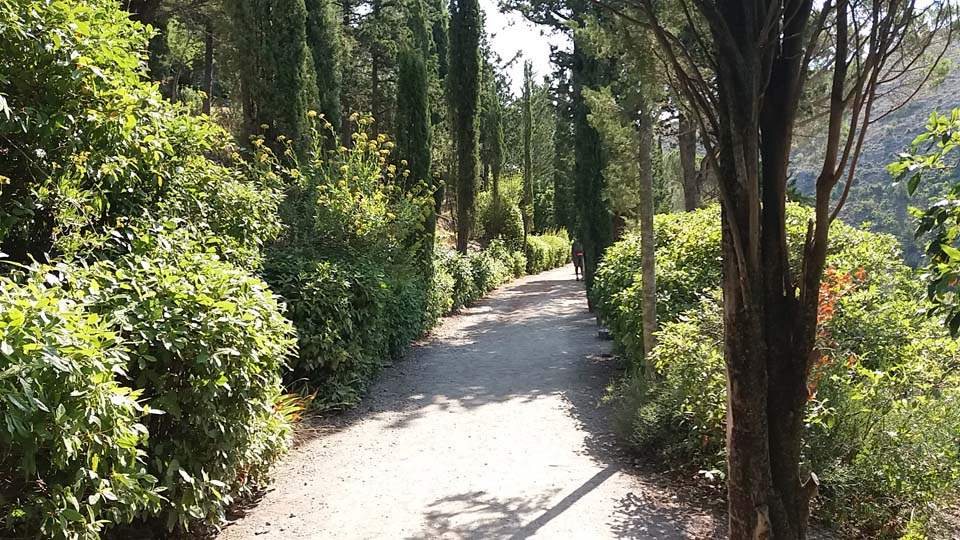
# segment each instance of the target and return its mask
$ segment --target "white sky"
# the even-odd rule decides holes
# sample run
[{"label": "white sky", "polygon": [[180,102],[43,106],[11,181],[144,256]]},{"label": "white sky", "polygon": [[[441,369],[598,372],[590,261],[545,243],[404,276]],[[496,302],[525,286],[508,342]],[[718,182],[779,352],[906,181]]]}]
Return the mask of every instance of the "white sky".
[{"label": "white sky", "polygon": [[550,61],[550,44],[563,45],[567,40],[565,36],[556,33],[550,34],[548,29],[532,24],[516,12],[500,13],[496,0],[480,0],[480,4],[485,13],[486,30],[489,35],[492,49],[505,61],[511,60],[518,51],[522,51],[523,57],[511,65],[507,71],[511,81],[511,89],[514,95],[521,94],[523,71],[523,60],[528,59],[533,62],[534,76],[535,80],[540,80],[543,76],[552,72]]}]

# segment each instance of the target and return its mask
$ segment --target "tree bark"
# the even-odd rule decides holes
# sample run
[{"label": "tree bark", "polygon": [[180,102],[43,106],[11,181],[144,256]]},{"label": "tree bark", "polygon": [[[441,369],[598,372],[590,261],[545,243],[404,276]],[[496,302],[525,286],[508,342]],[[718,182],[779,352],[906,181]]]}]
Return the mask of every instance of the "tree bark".
[{"label": "tree bark", "polygon": [[696,142],[697,132],[696,125],[682,112],[679,116],[678,129],[678,149],[682,175],[681,181],[684,197],[684,211],[691,211],[700,207],[700,192],[696,167]]},{"label": "tree bark", "polygon": [[783,38],[775,49],[757,48],[763,31],[755,26],[757,19],[749,6],[728,4],[721,8],[731,33],[721,39],[730,39],[751,62],[737,62],[722,56],[718,79],[720,102],[719,167],[717,171],[722,203],[723,237],[725,359],[728,385],[727,444],[730,539],[740,540],[768,539],[795,540],[805,539],[810,499],[800,480],[799,466],[809,360],[813,353],[817,304],[803,300],[818,293],[822,264],[811,281],[802,284],[800,298],[788,262],[785,216],[787,167],[802,79],[800,64],[803,53],[796,48],[804,33],[811,6],[807,0],[792,4],[793,16],[768,32]]},{"label": "tree bark", "polygon": [[173,103],[177,103],[180,99],[179,92],[179,82],[181,75],[181,70],[178,68],[174,73],[173,78],[170,83],[169,98],[168,96],[169,101]]},{"label": "tree bark", "polygon": [[654,219],[653,164],[652,156],[653,148],[653,117],[646,107],[641,107],[638,126],[639,144],[638,162],[639,176],[639,211],[641,234],[642,302],[642,329],[645,375],[651,379],[655,373],[651,360],[651,353],[656,344],[655,333],[657,331],[655,253]]}]

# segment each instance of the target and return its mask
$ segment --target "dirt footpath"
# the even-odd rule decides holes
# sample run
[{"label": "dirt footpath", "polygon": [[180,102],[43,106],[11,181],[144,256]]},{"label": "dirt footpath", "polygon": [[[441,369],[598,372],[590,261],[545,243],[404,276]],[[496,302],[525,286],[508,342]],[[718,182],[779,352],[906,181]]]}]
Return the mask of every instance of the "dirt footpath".
[{"label": "dirt footpath", "polygon": [[599,401],[617,366],[607,355],[608,343],[597,340],[595,318],[587,312],[583,290],[571,266],[513,282],[458,315],[447,319],[431,338],[413,349],[406,359],[388,369],[359,408],[314,430],[304,429],[301,443],[276,470],[276,482],[260,503],[222,531],[218,540],[326,539],[335,540],[497,540],[552,539],[568,540],[710,538],[717,536],[718,520],[708,512],[680,505],[662,477],[637,471],[615,452],[608,411]]}]

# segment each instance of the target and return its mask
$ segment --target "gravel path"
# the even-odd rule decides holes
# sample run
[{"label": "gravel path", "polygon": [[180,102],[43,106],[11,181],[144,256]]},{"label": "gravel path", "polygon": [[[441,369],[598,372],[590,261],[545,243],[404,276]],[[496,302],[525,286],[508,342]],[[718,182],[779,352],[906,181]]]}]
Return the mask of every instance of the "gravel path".
[{"label": "gravel path", "polygon": [[276,470],[277,481],[260,502],[223,530],[218,540],[314,539],[319,540],[503,540],[544,539],[573,540],[714,538],[720,525],[711,513],[678,504],[665,479],[633,467],[616,452],[607,409],[599,401],[617,366],[607,354],[608,344],[597,339],[595,320],[587,311],[581,283],[574,281],[572,266],[516,280],[460,314],[446,319],[432,336],[386,372],[357,409],[314,428],[302,429],[300,444]]}]

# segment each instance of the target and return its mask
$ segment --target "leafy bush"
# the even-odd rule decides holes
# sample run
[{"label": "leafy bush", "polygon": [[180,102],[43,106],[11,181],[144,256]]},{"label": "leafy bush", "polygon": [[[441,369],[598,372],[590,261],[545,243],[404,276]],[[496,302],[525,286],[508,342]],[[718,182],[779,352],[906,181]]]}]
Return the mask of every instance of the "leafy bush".
[{"label": "leafy bush", "polygon": [[[266,163],[269,171],[286,180],[287,192],[279,211],[286,227],[283,234],[268,247],[264,271],[265,279],[285,298],[289,306],[287,313],[298,329],[300,355],[288,380],[304,382],[318,391],[316,403],[326,408],[347,406],[356,402],[373,376],[378,373],[388,358],[398,356],[440,316],[437,310],[446,304],[443,279],[435,280],[429,261],[418,261],[424,236],[424,222],[434,202],[431,194],[424,183],[405,193],[399,181],[409,173],[390,161],[392,144],[384,136],[370,137],[365,130],[373,119],[354,116],[357,128],[350,148],[340,146],[327,153],[325,142],[315,126],[314,144],[301,159],[290,149],[290,140],[279,141],[288,147],[282,159],[274,155],[264,141],[257,140],[254,163]],[[336,141],[333,127],[327,123],[322,128]]]},{"label": "leafy bush", "polygon": [[[820,517],[836,522],[847,534],[887,538],[910,525],[916,530],[929,514],[932,503],[946,504],[960,487],[960,411],[955,407],[960,391],[960,344],[943,336],[936,323],[925,319],[909,269],[899,263],[897,245],[890,237],[864,232],[835,222],[826,278],[821,288],[818,341],[819,357],[812,368],[804,447],[804,470],[813,470],[821,477]],[[621,388],[621,426],[633,443],[682,464],[692,460],[710,477],[722,476],[725,466],[726,397],[721,298],[717,288],[719,279],[719,221],[715,209],[658,218],[658,292],[662,283],[667,297],[657,299],[662,325],[652,360],[661,377],[652,382],[634,376]],[[631,362],[640,361],[639,249],[635,238],[630,237],[607,252],[596,292],[614,334]],[[788,208],[792,246],[800,239],[806,209]],[[712,253],[688,236],[691,229],[710,241]],[[703,281],[684,283],[695,276]]]},{"label": "leafy bush", "polygon": [[387,353],[386,320],[384,313],[390,298],[383,269],[370,262],[349,264],[332,261],[315,261],[292,254],[276,254],[268,259],[265,269],[265,278],[287,302],[287,315],[297,327],[299,356],[293,365],[292,381],[306,379],[318,392],[318,403],[328,407],[340,407],[355,403],[372,376],[378,372]]},{"label": "leafy bush", "polygon": [[489,249],[477,253],[473,253],[469,255],[473,269],[473,281],[478,291],[482,295],[491,291],[501,284],[509,280],[513,275],[511,255],[507,252],[493,252]]},{"label": "leafy bush", "polygon": [[163,100],[155,86],[143,78],[148,32],[108,0],[67,0],[59,2],[0,0],[0,132],[6,151],[0,153],[0,185],[4,186],[0,208],[0,249],[18,261],[96,250],[104,234],[121,218],[138,218],[147,214],[188,220],[201,233],[220,238],[220,253],[236,262],[257,265],[261,243],[277,233],[276,207],[280,198],[269,176],[251,175],[253,166],[228,167],[222,164],[234,159],[228,135],[205,118],[190,117],[188,111]]},{"label": "leafy bush", "polygon": [[458,309],[472,302],[481,297],[483,293],[477,285],[474,279],[473,267],[468,257],[449,249],[437,262],[453,279],[453,291],[452,306],[454,310]]},{"label": "leafy bush", "polygon": [[527,266],[527,273],[534,274],[558,267],[569,262],[571,255],[571,244],[566,231],[562,229],[554,232],[548,232],[541,235],[528,235],[526,239],[526,247],[525,254]]},{"label": "leafy bush", "polygon": [[430,286],[429,284],[427,303],[424,315],[424,331],[433,328],[441,317],[452,311],[454,303],[454,278],[444,265],[435,263],[432,269]]},{"label": "leafy bush", "polygon": [[[522,251],[511,249],[507,243],[500,239],[495,239],[488,244],[486,251],[495,259],[502,262],[513,277],[520,277],[526,273],[526,257]],[[506,278],[501,281],[506,281]]]},{"label": "leafy bush", "polygon": [[558,229],[544,232],[539,237],[548,244],[548,264],[549,268],[556,268],[565,265],[571,261],[571,242],[566,229]]},{"label": "leafy bush", "polygon": [[188,527],[192,520],[221,521],[224,510],[235,498],[260,485],[271,466],[288,447],[289,424],[277,406],[281,391],[281,374],[293,349],[293,328],[282,315],[277,299],[264,282],[200,249],[176,231],[157,230],[137,233],[131,253],[113,260],[100,261],[75,274],[71,289],[83,292],[83,300],[91,310],[114,322],[130,349],[126,380],[148,404],[167,413],[145,419],[150,435],[147,451],[149,472],[159,478],[170,507],[166,509],[167,527]]},{"label": "leafy bush", "polygon": [[[258,268],[263,244],[278,234],[279,176],[261,163],[241,161],[224,130],[163,100],[156,87],[143,77],[149,32],[114,3],[101,0],[0,2],[0,187],[0,249],[16,261],[47,257],[60,261],[41,284],[37,276],[4,264],[0,305],[11,301],[19,307],[3,312],[25,326],[8,330],[11,342],[0,351],[9,373],[24,373],[9,396],[32,396],[26,409],[2,408],[5,425],[34,425],[32,442],[19,427],[0,466],[0,474],[18,494],[2,498],[5,527],[25,536],[94,539],[107,526],[164,513],[170,525],[184,526],[195,520],[217,521],[232,499],[256,486],[286,444],[288,403],[280,398],[280,375],[292,344],[291,328],[265,284],[233,264]],[[150,406],[167,413],[144,416]],[[55,359],[47,368],[35,363]],[[25,470],[33,481],[19,480]]]},{"label": "leafy bush", "polygon": [[[697,306],[704,293],[719,286],[721,277],[719,206],[714,206],[692,212],[656,215],[654,225],[656,244],[657,305],[658,320],[662,323],[675,321],[681,314]],[[592,293],[599,313],[609,328],[618,348],[628,360],[642,358],[642,292],[639,233],[629,232],[623,239],[607,249],[597,271]],[[837,221],[832,227],[827,264],[840,271],[852,272],[861,267],[873,280],[884,276],[883,286],[888,290],[909,285],[910,270],[897,262],[900,258],[899,247],[893,238],[856,229]],[[810,211],[792,203],[787,208],[787,224],[788,242],[795,248],[789,259],[794,271],[798,270],[800,258],[798,251],[803,242]]]},{"label": "leafy bush", "polygon": [[149,408],[138,404],[141,393],[122,386],[114,379],[125,374],[130,352],[105,320],[63,294],[54,268],[33,272],[22,286],[0,277],[0,370],[6,375],[0,379],[0,444],[4,449],[0,464],[4,476],[0,488],[0,523],[19,537],[96,540],[106,523],[127,523],[141,513],[158,512],[162,502],[156,478],[147,473],[141,449],[147,442],[147,428],[141,423]]},{"label": "leafy bush", "polygon": [[290,148],[291,142],[286,139],[285,161],[276,157],[262,141],[255,141],[257,152],[255,161],[270,163],[276,174],[286,179],[287,193],[281,207],[281,217],[287,228],[273,249],[291,249],[303,258],[329,258],[332,254],[342,257],[373,255],[385,263],[411,262],[416,253],[426,216],[434,204],[433,194],[422,182],[409,192],[402,190],[399,180],[410,173],[390,161],[392,144],[383,134],[373,137],[366,132],[373,119],[354,115],[356,126],[351,147],[339,146],[336,151],[326,152],[323,145],[338,143],[329,123],[323,129],[334,142],[324,142],[318,127],[314,126],[314,145],[302,160]]},{"label": "leafy bush", "polygon": [[484,237],[489,240],[501,239],[510,249],[519,249],[523,243],[524,233],[522,214],[517,204],[511,202],[502,195],[496,199],[491,198],[488,204],[483,205],[478,213],[479,221],[482,227]]},{"label": "leafy bush", "polygon": [[429,330],[433,325],[427,325],[427,312],[430,299],[430,288],[434,284],[424,274],[420,266],[402,266],[394,268],[387,272],[387,286],[390,293],[384,317],[388,325],[386,329],[388,358],[398,358],[407,350],[410,344]]},{"label": "leafy bush", "polygon": [[289,426],[280,403],[280,374],[292,347],[292,328],[264,283],[193,244],[189,234],[159,227],[151,231],[128,231],[123,243],[130,252],[80,268],[65,265],[17,275],[20,285],[9,279],[0,279],[0,340],[6,372],[18,374],[0,400],[9,451],[0,465],[12,482],[1,487],[15,494],[4,498],[5,527],[29,536],[41,532],[44,537],[96,539],[104,527],[162,514],[170,527],[187,527],[194,521],[218,522],[233,499],[261,484],[271,464],[286,450]]}]

